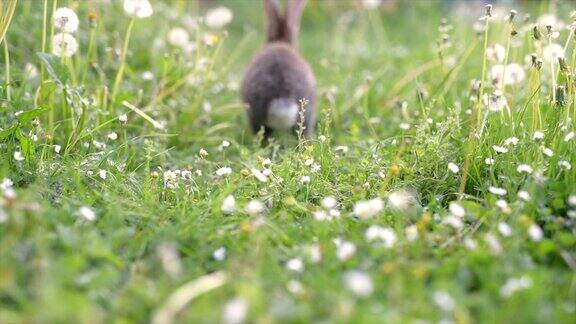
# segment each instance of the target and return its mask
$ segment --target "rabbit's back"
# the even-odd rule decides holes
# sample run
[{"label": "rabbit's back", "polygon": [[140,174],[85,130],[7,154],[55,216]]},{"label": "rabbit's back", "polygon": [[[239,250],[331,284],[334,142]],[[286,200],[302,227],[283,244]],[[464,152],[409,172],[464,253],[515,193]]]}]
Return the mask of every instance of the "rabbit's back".
[{"label": "rabbit's back", "polygon": [[[278,107],[280,103],[287,103],[285,109],[291,109],[295,104],[298,108],[301,99],[306,99],[308,103],[305,107],[305,120],[308,131],[312,131],[315,120],[315,80],[311,69],[304,59],[289,45],[284,43],[269,43],[253,59],[248,68],[242,83],[241,92],[243,101],[248,105],[248,115],[255,132],[262,126],[267,126],[267,120],[271,107]],[[293,115],[287,111],[287,115]]]}]

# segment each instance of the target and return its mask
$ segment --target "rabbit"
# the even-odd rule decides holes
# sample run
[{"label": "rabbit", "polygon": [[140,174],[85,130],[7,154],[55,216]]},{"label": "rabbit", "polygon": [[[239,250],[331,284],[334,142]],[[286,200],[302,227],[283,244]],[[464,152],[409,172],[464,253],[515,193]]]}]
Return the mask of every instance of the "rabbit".
[{"label": "rabbit", "polygon": [[[305,0],[288,0],[286,11],[284,15],[280,12],[279,0],[264,0],[265,13],[267,18],[266,42],[262,49],[254,56],[245,73],[241,86],[241,93],[242,101],[247,105],[247,113],[253,133],[257,133],[263,128],[266,139],[275,131],[291,131],[295,133],[300,130],[307,139],[313,135],[316,124],[316,81],[312,70],[304,58],[297,51],[297,40],[301,15],[305,5]],[[304,109],[303,116],[305,120],[301,121],[301,109]],[[299,125],[304,125],[303,131],[298,129]]]}]

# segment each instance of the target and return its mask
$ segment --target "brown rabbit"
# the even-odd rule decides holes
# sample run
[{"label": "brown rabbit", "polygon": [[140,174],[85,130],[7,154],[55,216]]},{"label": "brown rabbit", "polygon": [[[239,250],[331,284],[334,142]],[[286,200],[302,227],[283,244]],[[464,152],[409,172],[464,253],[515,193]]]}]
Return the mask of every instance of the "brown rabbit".
[{"label": "brown rabbit", "polygon": [[[305,0],[289,0],[285,15],[280,13],[278,0],[264,0],[265,11],[267,19],[267,38],[266,43],[260,51],[252,60],[245,74],[241,87],[242,100],[247,104],[247,112],[253,132],[257,132],[264,128],[265,137],[270,136],[273,130],[287,130],[296,131],[300,123],[304,125],[303,135],[310,137],[314,132],[316,121],[316,83],[313,72],[307,63],[299,54],[296,48],[301,14],[305,5]],[[303,106],[304,112],[304,122],[300,120],[300,110]]]}]

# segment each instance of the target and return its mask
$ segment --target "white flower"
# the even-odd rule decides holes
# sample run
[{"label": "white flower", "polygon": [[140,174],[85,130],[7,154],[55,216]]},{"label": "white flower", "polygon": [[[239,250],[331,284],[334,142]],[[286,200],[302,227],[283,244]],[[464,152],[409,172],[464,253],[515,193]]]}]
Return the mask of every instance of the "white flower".
[{"label": "white flower", "polygon": [[507,223],[502,222],[498,224],[498,230],[502,236],[507,237],[509,237],[512,233],[512,231],[510,227]]},{"label": "white flower", "polygon": [[442,222],[444,224],[446,224],[452,227],[457,230],[463,228],[464,224],[461,219],[461,218],[451,215],[449,215],[444,218]]},{"label": "white flower", "polygon": [[85,206],[83,206],[79,208],[78,213],[79,216],[88,221],[93,221],[96,219],[96,215],[94,211],[89,207]]},{"label": "white flower", "polygon": [[334,208],[337,206],[338,202],[333,196],[326,196],[328,197],[324,197],[321,201],[321,204],[324,209],[329,210]]},{"label": "white flower", "polygon": [[325,142],[327,140],[326,136],[322,135],[321,134],[318,138],[321,142]]},{"label": "white flower", "polygon": [[107,178],[107,171],[102,169],[101,168],[98,172],[99,177],[104,180]]},{"label": "white flower", "polygon": [[376,215],[383,209],[384,205],[383,201],[379,198],[373,198],[375,199],[360,201],[354,205],[353,212],[355,216],[361,219],[367,219],[372,217]]},{"label": "white flower", "polygon": [[205,20],[207,26],[211,28],[221,28],[227,25],[232,21],[233,17],[233,13],[229,8],[221,6],[210,10],[206,13]]},{"label": "white flower", "polygon": [[107,136],[108,139],[114,141],[118,138],[118,134],[114,132],[110,132]]},{"label": "white flower", "polygon": [[504,144],[504,145],[509,146],[515,146],[519,143],[519,139],[516,137],[512,137],[505,139]]},{"label": "white flower", "polygon": [[564,141],[567,142],[574,138],[575,134],[575,133],[576,132],[572,131],[570,132],[564,137]]},{"label": "white flower", "polygon": [[376,9],[381,5],[382,1],[383,0],[361,0],[361,3],[362,7],[368,10],[372,10]]},{"label": "white flower", "polygon": [[488,245],[491,250],[494,254],[498,255],[502,253],[502,248],[500,243],[498,239],[495,235],[491,233],[487,233],[485,237],[485,241]]},{"label": "white flower", "polygon": [[507,211],[508,209],[508,204],[506,200],[500,199],[496,201],[496,206],[502,210],[503,211]]},{"label": "white flower", "polygon": [[223,140],[219,147],[220,152],[221,151],[230,146],[230,142],[226,140]]},{"label": "white flower", "polygon": [[507,194],[507,191],[505,189],[497,187],[491,186],[488,188],[490,193],[500,196],[503,196]]},{"label": "white flower", "polygon": [[405,130],[409,130],[410,128],[410,124],[408,123],[400,123],[399,125],[400,129]]},{"label": "white flower", "polygon": [[571,165],[568,161],[564,160],[562,160],[558,162],[558,165],[566,169],[567,170],[571,170],[572,166]]},{"label": "white flower", "polygon": [[484,94],[483,98],[483,102],[491,112],[498,112],[507,107],[508,107],[508,103],[506,98],[503,93],[499,90],[496,90],[492,95],[488,96],[488,94]]},{"label": "white flower", "polygon": [[414,225],[410,225],[405,228],[405,237],[406,235],[407,240],[411,242],[416,240],[419,236],[417,225],[413,224]]},{"label": "white flower", "polygon": [[572,207],[576,207],[576,195],[570,195],[568,198],[568,205]]},{"label": "white flower", "polygon": [[169,170],[165,170],[163,174],[164,186],[169,189],[174,189],[179,187],[178,180],[178,175],[176,171]]},{"label": "white flower", "polygon": [[346,261],[356,254],[356,246],[351,242],[343,240],[338,238],[334,240],[337,249],[336,254],[337,258],[341,261]]},{"label": "white flower", "polygon": [[508,298],[518,291],[530,288],[532,285],[532,281],[528,276],[524,276],[517,278],[511,278],[504,284],[500,290],[500,295],[505,298]]},{"label": "white flower", "polygon": [[247,213],[252,216],[256,216],[264,212],[265,208],[264,204],[261,202],[257,200],[251,200],[250,203],[249,201],[245,207],[246,214]]},{"label": "white flower", "polygon": [[528,230],[528,234],[531,239],[536,242],[538,242],[542,240],[544,235],[542,230],[541,227],[536,224],[533,224],[529,226]]},{"label": "white flower", "polygon": [[543,48],[543,56],[544,60],[550,63],[551,62],[556,63],[558,62],[558,58],[564,58],[564,50],[563,46],[560,45],[555,43],[551,43],[553,44],[548,45]]},{"label": "white flower", "polygon": [[124,10],[128,16],[135,18],[145,18],[150,17],[153,13],[153,8],[148,0],[124,0],[123,6]]},{"label": "white flower", "polygon": [[518,198],[522,199],[520,200],[529,201],[531,199],[530,194],[526,191],[519,191],[517,195],[518,195]]},{"label": "white flower", "polygon": [[493,165],[495,162],[496,161],[492,158],[485,158],[485,164],[489,165]]},{"label": "white flower", "polygon": [[327,212],[323,210],[321,210],[313,212],[314,219],[318,221],[322,221],[330,219],[330,217]]},{"label": "white flower", "polygon": [[216,175],[221,177],[222,176],[230,175],[232,173],[232,169],[229,167],[223,167],[216,170]]},{"label": "white flower", "polygon": [[189,41],[189,34],[184,28],[176,27],[170,30],[168,34],[168,42],[172,45],[178,47],[184,48],[188,45]]},{"label": "white flower", "polygon": [[199,153],[200,157],[204,157],[208,156],[208,152],[204,149],[202,147],[199,151]]},{"label": "white flower", "polygon": [[251,169],[252,174],[261,182],[266,182],[268,181],[268,177],[262,173],[262,172],[257,169],[253,168],[254,169]]},{"label": "white flower", "polygon": [[122,123],[126,123],[128,121],[128,117],[127,114],[122,114],[118,116],[118,120]]},{"label": "white flower", "polygon": [[55,153],[59,154],[61,150],[62,146],[61,148],[61,145],[54,145],[54,149]]},{"label": "white flower", "polygon": [[455,163],[451,162],[449,163],[448,164],[448,169],[455,174],[459,172],[459,167]]},{"label": "white flower", "polygon": [[507,153],[508,151],[508,149],[506,147],[494,145],[491,147],[498,153]]},{"label": "white flower", "polygon": [[226,257],[227,251],[225,247],[221,247],[219,248],[213,252],[213,258],[217,261],[223,261]]},{"label": "white flower", "polygon": [[262,162],[262,166],[264,167],[268,167],[272,165],[272,161],[268,158],[264,159]]},{"label": "white flower", "polygon": [[12,180],[8,178],[4,178],[0,184],[0,189],[2,190],[6,190],[13,187],[13,182]]},{"label": "white flower", "polygon": [[311,180],[309,176],[302,176],[299,181],[301,185],[305,185],[309,183],[310,183]]},{"label": "white flower", "polygon": [[501,45],[496,43],[487,48],[486,51],[486,55],[488,59],[488,60],[499,63],[503,62],[505,58],[506,52],[505,48]]},{"label": "white flower", "polygon": [[311,171],[312,173],[316,173],[320,171],[321,167],[319,164],[315,163],[311,165]]},{"label": "white flower", "polygon": [[13,156],[14,160],[19,161],[23,161],[25,159],[21,151],[14,151]]},{"label": "white flower", "polygon": [[537,23],[537,24],[540,28],[544,29],[548,26],[552,26],[555,29],[559,30],[563,28],[564,28],[564,22],[556,17],[555,15],[548,13],[544,14],[538,18]]},{"label": "white flower", "polygon": [[533,135],[533,139],[535,140],[539,140],[543,139],[545,135],[544,134],[543,132],[539,131],[535,131]]},{"label": "white flower", "polygon": [[349,150],[348,146],[342,145],[338,146],[335,149],[336,152],[340,152],[344,154],[346,154]]},{"label": "white flower", "polygon": [[222,323],[227,324],[240,324],[245,322],[248,312],[248,304],[244,299],[238,298],[231,299],[225,304],[222,315]]},{"label": "white flower", "polygon": [[456,303],[455,301],[450,294],[444,291],[438,291],[434,292],[433,297],[434,301],[439,308],[446,312],[451,312],[456,307]]},{"label": "white flower", "polygon": [[221,208],[222,213],[227,214],[231,214],[235,212],[236,210],[236,201],[234,197],[235,196],[229,195],[223,200]]},{"label": "white flower", "polygon": [[76,31],[79,25],[79,21],[78,17],[74,11],[68,8],[63,7],[56,10],[53,15],[54,22],[54,26],[57,30],[68,33],[72,33]]},{"label": "white flower", "polygon": [[507,66],[505,72],[505,77],[504,81],[505,85],[512,85],[520,83],[525,80],[526,74],[524,70],[519,64],[513,63],[508,65]]},{"label": "white flower", "polygon": [[449,205],[449,210],[452,215],[457,217],[462,218],[464,217],[466,212],[464,208],[458,203],[456,202],[451,202]]},{"label": "white flower", "polygon": [[377,225],[372,225],[366,230],[365,235],[366,240],[370,242],[376,240],[382,240],[384,247],[389,248],[393,247],[397,239],[396,234],[392,229],[386,227],[382,227]]},{"label": "white flower", "polygon": [[519,166],[518,164],[517,171],[520,173],[524,173],[531,174],[533,172],[533,168],[529,165],[525,164],[520,164]]},{"label": "white flower", "polygon": [[546,147],[542,147],[542,153],[547,156],[550,157],[552,157],[554,154],[552,150]]},{"label": "white flower", "polygon": [[76,40],[72,35],[65,33],[59,33],[53,36],[52,48],[53,54],[59,57],[70,57],[75,54],[78,48],[78,44]]},{"label": "white flower", "polygon": [[352,270],[345,273],[344,278],[344,283],[347,289],[348,289],[355,295],[362,298],[370,296],[374,290],[373,283],[371,277],[366,273],[362,271],[358,270]]},{"label": "white flower", "polygon": [[416,198],[412,194],[405,190],[399,190],[391,193],[388,197],[388,205],[392,208],[399,211],[403,211],[408,209],[411,207],[416,205]]},{"label": "white flower", "polygon": [[310,166],[314,163],[314,159],[309,159],[305,160],[304,164],[306,165],[304,166]]},{"label": "white flower", "polygon": [[302,272],[304,269],[304,264],[301,259],[297,258],[294,258],[287,261],[286,266],[287,269],[291,271],[298,272]]}]

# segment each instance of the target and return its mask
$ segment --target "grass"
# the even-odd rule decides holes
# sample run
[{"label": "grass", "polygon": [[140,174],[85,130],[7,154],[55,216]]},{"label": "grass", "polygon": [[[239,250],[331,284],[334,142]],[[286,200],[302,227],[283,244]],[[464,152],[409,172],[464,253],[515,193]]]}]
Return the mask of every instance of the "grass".
[{"label": "grass", "polygon": [[[120,3],[61,1],[20,1],[2,45],[0,102],[0,179],[4,179],[0,212],[0,314],[2,323],[41,322],[232,322],[243,318],[248,322],[486,322],[573,322],[576,311],[576,189],[574,122],[576,115],[574,72],[576,65],[575,37],[564,27],[557,38],[549,37],[545,27],[540,27],[541,41],[534,40],[532,26],[541,14],[552,13],[570,25],[570,3],[561,1],[519,8],[513,25],[503,19],[510,8],[493,7],[495,19],[485,22],[489,31],[476,33],[471,26],[484,12],[483,8],[468,9],[468,19],[458,8],[433,2],[404,2],[397,11],[365,10],[351,2],[310,2],[304,17],[299,47],[314,69],[319,85],[319,122],[317,136],[308,142],[283,133],[269,143],[250,133],[237,90],[244,68],[263,40],[261,6],[245,1],[221,2],[232,9],[235,19],[224,29],[192,28],[194,18],[206,12],[193,1],[153,2],[154,14],[148,19],[127,18]],[[70,59],[52,56],[52,10],[66,5],[79,15],[78,50]],[[483,54],[495,43],[505,44],[505,62],[521,64],[526,78],[503,88],[499,97],[490,75],[494,63]],[[540,70],[523,61],[530,52],[544,60],[547,43],[558,43],[565,51],[565,70],[555,61],[542,61]],[[194,51],[186,51],[166,41],[173,27],[187,28]],[[340,216],[320,222],[322,200],[329,195],[337,199]],[[508,105],[493,113],[478,91],[496,100],[505,97]],[[223,200],[232,194],[237,209],[228,215],[222,211]],[[244,207],[252,201],[263,203],[263,213]],[[373,242],[365,237],[369,227],[382,238]],[[563,101],[554,94],[556,85],[565,87]],[[362,213],[358,202],[377,199]],[[479,88],[470,88],[473,79],[487,80]],[[232,173],[218,177],[219,169],[228,167]],[[534,139],[534,132],[543,132],[543,139]],[[459,167],[456,173],[449,169],[449,162]],[[513,28],[519,35],[507,37]]]}]

